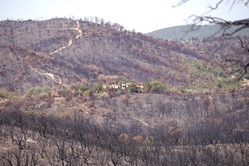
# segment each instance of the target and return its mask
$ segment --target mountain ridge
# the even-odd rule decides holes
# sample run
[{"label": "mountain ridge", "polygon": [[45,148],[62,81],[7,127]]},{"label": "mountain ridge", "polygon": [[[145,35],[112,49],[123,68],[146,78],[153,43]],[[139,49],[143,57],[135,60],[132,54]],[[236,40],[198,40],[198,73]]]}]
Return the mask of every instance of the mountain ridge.
[{"label": "mountain ridge", "polygon": [[[171,40],[179,40],[202,39],[210,38],[215,37],[221,37],[223,33],[227,34],[228,33],[229,34],[235,31],[237,27],[233,26],[227,29],[222,29],[224,28],[220,25],[179,25],[181,26],[176,26],[172,27],[164,28],[147,33],[146,32],[147,35],[159,38]],[[247,36],[248,38],[249,31],[248,29],[244,29],[240,31],[232,35],[232,36],[236,37],[237,36]]]}]

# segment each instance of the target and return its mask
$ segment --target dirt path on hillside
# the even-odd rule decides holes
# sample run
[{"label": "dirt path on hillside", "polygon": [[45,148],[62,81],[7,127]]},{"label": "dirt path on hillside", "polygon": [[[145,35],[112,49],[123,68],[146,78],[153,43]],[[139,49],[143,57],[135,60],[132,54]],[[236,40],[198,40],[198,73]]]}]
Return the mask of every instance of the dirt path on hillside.
[{"label": "dirt path on hillside", "polygon": [[8,99],[0,98],[0,105],[8,102]]},{"label": "dirt path on hillside", "polygon": [[62,83],[61,78],[59,76],[52,73],[44,72],[45,73],[40,72],[36,69],[31,66],[30,65],[31,70],[32,70],[40,75],[46,76],[50,78],[51,79],[53,79],[51,80],[59,84],[60,86]]},{"label": "dirt path on hillside", "polygon": [[55,54],[69,47],[73,44],[73,40],[77,39],[83,35],[83,33],[81,29],[80,30],[80,25],[79,21],[76,21],[76,27],[74,28],[62,28],[67,30],[69,29],[74,30],[79,34],[73,38],[69,39],[68,44],[59,48],[54,51],[48,54],[51,55]]},{"label": "dirt path on hillside", "polygon": [[148,127],[153,127],[147,124],[147,123],[142,120],[135,117],[131,117],[134,119],[138,121],[144,125]]},{"label": "dirt path on hillside", "polygon": [[[79,38],[84,35],[83,34],[82,30],[80,29],[80,25],[79,21],[76,21],[76,27],[70,28],[63,28],[59,30],[69,30],[67,29],[73,30],[77,32],[77,34],[76,36],[69,39],[68,44],[61,47],[60,47],[54,51],[48,54],[48,55],[52,55],[57,53],[71,46],[72,45],[74,40]],[[42,76],[46,76],[47,77],[51,80],[58,84],[68,88],[68,85],[64,84],[63,84],[61,79],[58,75],[48,72],[43,72],[39,71],[30,65],[29,64],[30,69],[36,73]],[[17,56],[22,60],[24,60],[29,59],[30,55],[29,54],[25,57]],[[30,53],[35,53],[36,55],[43,56],[45,56],[40,53],[32,50],[28,50],[32,52]]]},{"label": "dirt path on hillside", "polygon": [[74,38],[77,39],[82,36],[83,36],[83,33],[81,29],[80,30],[80,25],[79,21],[76,21],[77,27],[75,29],[78,33],[78,35]]}]

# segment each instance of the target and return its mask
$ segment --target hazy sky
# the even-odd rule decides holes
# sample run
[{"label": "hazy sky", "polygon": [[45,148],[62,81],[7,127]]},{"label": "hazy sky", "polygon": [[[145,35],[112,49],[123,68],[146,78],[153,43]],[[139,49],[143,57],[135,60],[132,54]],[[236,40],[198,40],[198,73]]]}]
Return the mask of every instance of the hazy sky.
[{"label": "hazy sky", "polygon": [[[93,16],[96,16],[112,23],[119,23],[129,30],[135,29],[138,32],[142,32],[144,33],[167,27],[186,24],[186,19],[193,14],[200,15],[207,11],[209,5],[213,5],[219,0],[191,0],[187,3],[181,6],[174,8],[172,6],[177,4],[180,0],[0,0],[0,20],[11,19],[48,19],[56,17],[68,17],[81,18]],[[242,5],[235,5],[230,11],[229,9],[233,0],[224,0],[225,2],[229,1],[229,3],[224,3],[219,10],[211,13],[211,15],[231,20],[249,18],[249,8]]]}]

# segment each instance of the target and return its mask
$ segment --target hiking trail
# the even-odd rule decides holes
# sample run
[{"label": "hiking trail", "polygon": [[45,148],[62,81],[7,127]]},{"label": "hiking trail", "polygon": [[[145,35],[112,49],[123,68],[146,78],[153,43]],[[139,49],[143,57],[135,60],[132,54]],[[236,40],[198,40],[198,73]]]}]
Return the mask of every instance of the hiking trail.
[{"label": "hiking trail", "polygon": [[73,40],[80,38],[83,34],[82,30],[80,29],[80,25],[79,21],[76,21],[76,27],[72,28],[63,28],[62,30],[66,29],[67,30],[69,29],[74,30],[79,34],[73,38],[69,39],[68,44],[59,48],[54,51],[48,54],[51,55],[52,55],[62,51],[63,50],[69,47],[73,44]]},{"label": "hiking trail", "polygon": [[61,78],[59,76],[52,73],[47,73],[49,72],[43,73],[39,72],[36,68],[35,70],[32,66],[30,66],[31,70],[32,70],[39,74],[40,75],[46,76],[53,80],[55,82],[59,84],[60,86],[62,83]]}]

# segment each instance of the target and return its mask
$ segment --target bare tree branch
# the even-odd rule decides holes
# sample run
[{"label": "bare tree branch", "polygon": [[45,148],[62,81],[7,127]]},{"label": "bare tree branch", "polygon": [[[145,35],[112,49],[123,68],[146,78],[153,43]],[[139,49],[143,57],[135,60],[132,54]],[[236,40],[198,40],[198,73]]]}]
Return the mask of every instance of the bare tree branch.
[{"label": "bare tree branch", "polygon": [[218,8],[223,1],[224,0],[221,0],[217,3],[216,3],[214,7],[210,6],[208,7],[212,10],[218,9]]},{"label": "bare tree branch", "polygon": [[177,7],[182,5],[188,2],[190,0],[182,0],[178,3],[179,4],[173,5],[173,7]]},{"label": "bare tree branch", "polygon": [[239,40],[242,48],[244,48],[248,53],[249,51],[249,47],[246,45],[245,44],[239,36]]},{"label": "bare tree branch", "polygon": [[[231,4],[230,8],[229,6],[229,12],[233,7],[238,4],[242,4],[248,7],[249,1],[249,0],[217,0],[215,4],[216,5],[209,5],[209,10],[201,15],[200,16],[194,15],[190,16],[189,19],[192,19],[193,23],[194,23],[191,29],[192,30],[196,30],[201,27],[195,25],[201,25],[204,23],[220,25],[220,30],[216,33],[212,36],[214,36],[221,33],[221,37],[227,37],[232,36],[236,34],[241,31],[249,28],[249,18],[233,21],[226,20],[222,18],[210,16],[210,13],[215,10],[218,10],[221,5],[223,4],[227,5]],[[248,73],[249,62],[249,58],[248,56],[249,52],[249,48],[246,43],[249,41],[244,38],[243,39],[239,37],[239,40],[241,47],[245,52],[241,56],[236,58],[236,59],[229,60],[227,61],[233,62],[240,66],[244,71],[241,76],[240,79],[246,74]],[[190,0],[182,0],[175,6],[179,6],[184,4],[188,2]]]}]

